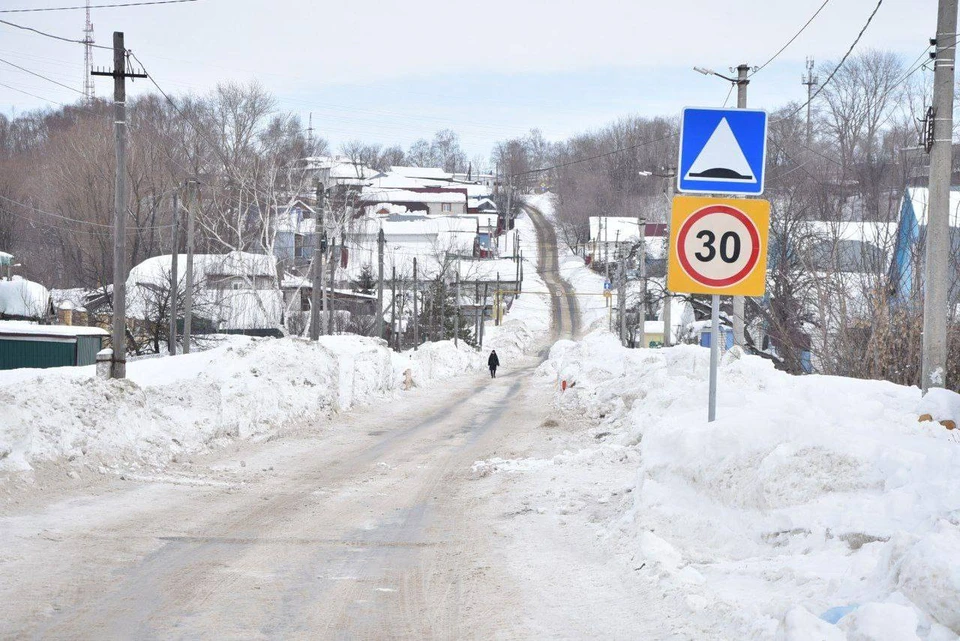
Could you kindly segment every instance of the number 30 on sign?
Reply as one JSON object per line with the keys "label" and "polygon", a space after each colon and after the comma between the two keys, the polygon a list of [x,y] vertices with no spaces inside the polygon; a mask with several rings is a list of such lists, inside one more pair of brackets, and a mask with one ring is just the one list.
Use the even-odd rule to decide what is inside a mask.
{"label": "number 30 on sign", "polygon": [[673,292],[749,296],[762,296],[765,290],[767,248],[769,221],[769,203],[763,200],[747,199],[726,199],[678,196],[673,200],[668,279],[668,289]]}

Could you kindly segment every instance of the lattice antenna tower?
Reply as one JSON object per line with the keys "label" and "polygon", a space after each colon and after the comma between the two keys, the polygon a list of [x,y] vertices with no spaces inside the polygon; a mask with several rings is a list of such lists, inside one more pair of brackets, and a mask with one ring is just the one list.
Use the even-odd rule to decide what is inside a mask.
{"label": "lattice antenna tower", "polygon": [[91,69],[93,56],[94,30],[91,20],[90,9],[90,0],[86,0],[86,18],[83,41],[84,45],[84,74],[83,93],[85,102],[92,102],[95,96],[94,82],[91,73]]}

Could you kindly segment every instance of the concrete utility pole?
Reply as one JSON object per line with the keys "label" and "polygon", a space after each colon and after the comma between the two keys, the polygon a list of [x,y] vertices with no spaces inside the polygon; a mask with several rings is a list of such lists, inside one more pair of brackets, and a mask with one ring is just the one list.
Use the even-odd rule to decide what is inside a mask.
{"label": "concrete utility pole", "polygon": [[185,291],[184,314],[185,314],[182,353],[189,354],[192,335],[193,299],[194,293],[193,265],[195,232],[195,224],[198,196],[198,182],[192,180],[187,182],[188,204],[187,245],[187,252],[185,274]]}
{"label": "concrete utility pole", "polygon": [[[385,237],[382,227],[378,234],[378,269],[379,273],[378,278],[377,320],[377,336],[384,339],[383,326],[383,290],[384,268],[384,253]],[[395,280],[395,272],[394,274],[394,282]]]}
{"label": "concrete utility pole", "polygon": [[312,261],[311,288],[310,341],[318,341],[320,333],[320,313],[322,292],[323,254],[325,250],[323,233],[324,184],[318,181],[316,187],[316,211],[314,225],[314,253]]}
{"label": "concrete utility pole", "polygon": [[125,187],[126,165],[126,134],[125,84],[126,78],[147,78],[146,73],[128,73],[126,69],[126,52],[124,44],[124,33],[114,31],[113,38],[114,69],[110,71],[91,71],[91,75],[111,76],[114,80],[115,148],[116,161],[115,176],[114,221],[114,270],[112,339],[113,357],[111,372],[111,378],[125,378],[126,370],[125,282],[126,276],[125,237],[126,223],[126,191]]}
{"label": "concrete utility pole", "polygon": [[933,142],[930,154],[928,213],[925,246],[923,337],[922,342],[922,388],[925,394],[931,387],[946,387],[946,377],[948,300],[951,250],[949,220],[952,153],[953,111],[958,7],[958,0],[939,0],[934,71],[933,119]]}
{"label": "concrete utility pole", "polygon": [[179,281],[178,277],[179,239],[179,208],[178,195],[175,190],[172,196],[173,224],[171,243],[171,278],[169,312],[168,355],[177,355],[177,315]]}
{"label": "concrete utility pole", "polygon": [[417,258],[413,257],[413,311],[414,333],[414,350],[417,350],[419,345],[419,328],[418,305],[418,298],[419,290],[418,285],[417,262]]}
{"label": "concrete utility pole", "polygon": [[[733,296],[733,326],[734,340],[735,344],[743,347],[745,343],[744,327],[745,323],[745,298],[742,296]],[[745,64],[741,64],[737,67],[738,75],[737,80],[738,108],[743,109],[747,107],[747,92],[749,65]]]}
{"label": "concrete utility pole", "polygon": [[813,72],[815,64],[813,58],[806,58],[806,75],[801,77],[801,83],[807,87],[808,94],[808,98],[806,106],[806,145],[809,146],[812,140],[811,117],[811,106],[814,87],[818,86],[818,78]]}

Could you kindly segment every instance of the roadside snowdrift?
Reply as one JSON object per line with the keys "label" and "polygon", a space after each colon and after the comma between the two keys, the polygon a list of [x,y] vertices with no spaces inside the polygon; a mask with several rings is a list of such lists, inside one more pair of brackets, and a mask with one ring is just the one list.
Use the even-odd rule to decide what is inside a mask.
{"label": "roadside snowdrift", "polygon": [[336,335],[313,343],[297,338],[273,339],[232,338],[227,345],[194,354],[129,362],[127,381],[95,379],[92,367],[43,370],[14,370],[0,374],[0,471],[28,470],[32,461],[66,459],[92,464],[121,464],[127,461],[159,466],[183,453],[200,451],[224,439],[264,438],[278,433],[283,426],[300,418],[321,419],[359,404],[368,403],[403,389],[404,371],[410,369],[415,383],[421,385],[484,368],[482,357],[463,344],[458,350],[448,341],[426,345],[417,352],[392,353],[381,340]]}
{"label": "roadside snowdrift", "polygon": [[[794,377],[775,371],[767,360],[726,354],[720,374],[717,422],[705,422],[709,351],[692,345],[662,350],[625,350],[612,335],[599,331],[579,342],[559,341],[539,371],[542,376],[573,384],[555,400],[564,412],[593,419],[600,445],[548,462],[551,476],[578,474],[571,466],[589,466],[616,459],[623,468],[639,465],[634,486],[597,532],[651,580],[680,620],[691,620],[724,638],[801,640],[824,639],[956,639],[960,631],[960,446],[939,425],[917,423],[918,390],[881,382],[816,376]],[[501,469],[537,470],[535,461],[499,463]]]}

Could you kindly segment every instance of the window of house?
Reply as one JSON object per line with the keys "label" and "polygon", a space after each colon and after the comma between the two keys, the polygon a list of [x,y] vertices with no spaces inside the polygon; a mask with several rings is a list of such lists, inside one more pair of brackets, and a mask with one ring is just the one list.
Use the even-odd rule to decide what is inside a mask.
{"label": "window of house", "polygon": [[450,203],[442,203],[442,211],[445,212],[451,212],[452,210],[452,204]]}
{"label": "window of house", "polygon": [[243,284],[241,282],[235,281],[231,283],[231,288],[234,290],[238,290],[242,289]]}

